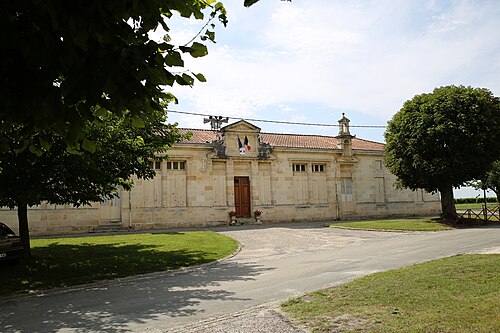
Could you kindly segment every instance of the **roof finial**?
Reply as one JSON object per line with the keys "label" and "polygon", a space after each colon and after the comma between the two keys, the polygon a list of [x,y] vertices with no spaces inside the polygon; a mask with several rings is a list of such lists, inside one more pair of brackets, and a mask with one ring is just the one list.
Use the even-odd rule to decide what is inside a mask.
{"label": "roof finial", "polygon": [[349,121],[349,119],[345,117],[345,113],[342,113],[342,118],[338,121],[339,123],[339,135],[350,135],[349,126],[350,119]]}

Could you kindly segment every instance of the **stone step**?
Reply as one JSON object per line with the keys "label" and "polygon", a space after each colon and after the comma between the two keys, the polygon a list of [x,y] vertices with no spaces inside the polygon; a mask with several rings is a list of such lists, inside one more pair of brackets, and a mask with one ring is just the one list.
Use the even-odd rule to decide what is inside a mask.
{"label": "stone step", "polygon": [[260,224],[262,223],[257,223],[255,219],[253,218],[236,218],[236,223],[234,225],[256,224]]}
{"label": "stone step", "polygon": [[128,230],[128,228],[123,226],[120,221],[111,221],[107,223],[99,225],[95,227],[90,230],[90,233],[97,233],[116,232],[124,231]]}

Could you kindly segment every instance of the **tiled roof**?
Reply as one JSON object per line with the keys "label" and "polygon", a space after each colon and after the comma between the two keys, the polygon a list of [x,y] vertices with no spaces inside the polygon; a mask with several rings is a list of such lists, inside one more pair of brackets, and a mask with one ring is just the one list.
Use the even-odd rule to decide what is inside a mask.
{"label": "tiled roof", "polygon": [[261,140],[269,144],[274,147],[287,147],[300,148],[323,149],[334,149],[338,148],[338,140],[333,137],[310,135],[277,134],[271,133],[261,133]]}
{"label": "tiled roof", "polygon": [[353,138],[352,142],[353,148],[353,149],[360,150],[365,150],[382,151],[384,150],[385,144],[373,141],[363,139]]}
{"label": "tiled roof", "polygon": [[[340,149],[340,143],[337,138],[328,136],[310,135],[288,134],[266,133],[261,132],[260,137],[263,142],[275,147],[299,148],[320,149]],[[211,130],[195,129],[179,129],[182,134],[190,132],[192,135],[191,139],[184,143],[200,144],[212,142],[216,137],[216,132]],[[384,150],[384,144],[372,141],[356,138],[352,138],[352,148],[355,150],[363,150],[380,151]]]}
{"label": "tiled roof", "polygon": [[192,134],[191,139],[184,143],[188,143],[199,144],[202,143],[209,143],[215,140],[216,138],[216,132],[211,130],[192,129],[188,129],[180,128],[179,130],[181,134],[185,134],[190,133]]}

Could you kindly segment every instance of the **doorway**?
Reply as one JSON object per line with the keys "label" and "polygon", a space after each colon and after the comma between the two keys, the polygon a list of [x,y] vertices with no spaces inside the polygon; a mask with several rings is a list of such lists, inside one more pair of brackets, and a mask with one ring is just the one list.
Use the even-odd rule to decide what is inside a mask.
{"label": "doorway", "polygon": [[234,177],[234,187],[235,205],[236,217],[240,217],[242,218],[247,217],[251,217],[250,189],[250,181],[249,177]]}

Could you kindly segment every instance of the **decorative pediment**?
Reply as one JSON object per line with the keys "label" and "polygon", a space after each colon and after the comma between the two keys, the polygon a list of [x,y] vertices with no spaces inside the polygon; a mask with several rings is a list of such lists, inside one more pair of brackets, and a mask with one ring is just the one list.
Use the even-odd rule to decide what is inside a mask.
{"label": "decorative pediment", "polygon": [[259,133],[261,129],[258,127],[244,120],[239,121],[221,128],[222,133],[229,132],[238,132],[249,133],[247,132]]}
{"label": "decorative pediment", "polygon": [[221,128],[223,139],[224,155],[229,158],[259,158],[259,151],[260,143],[258,139],[258,136],[260,132],[260,128],[244,120],[239,121]]}

